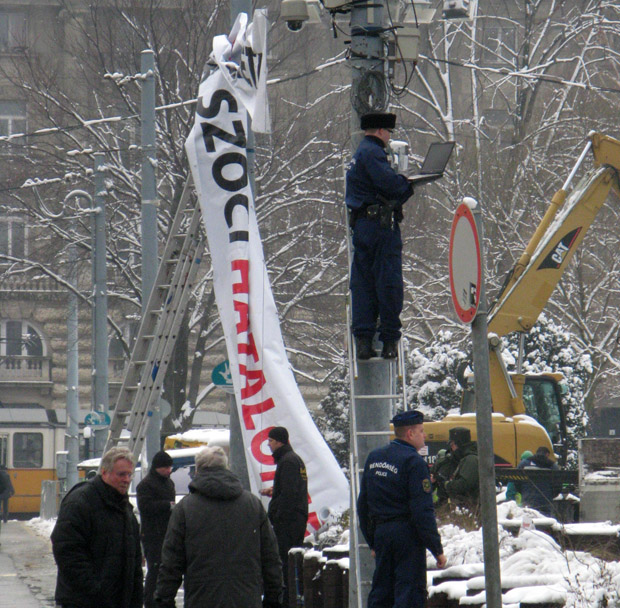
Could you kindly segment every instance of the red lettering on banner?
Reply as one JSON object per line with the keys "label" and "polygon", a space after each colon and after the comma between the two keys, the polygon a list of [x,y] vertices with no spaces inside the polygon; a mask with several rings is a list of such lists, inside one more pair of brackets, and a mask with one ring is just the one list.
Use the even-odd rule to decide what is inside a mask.
{"label": "red lettering on banner", "polygon": [[239,334],[247,332],[249,325],[249,307],[248,303],[238,301],[234,299],[233,303],[235,311],[239,313],[239,320],[236,326],[237,333]]}
{"label": "red lettering on banner", "polygon": [[249,260],[245,259],[232,260],[231,265],[233,271],[239,270],[241,277],[241,281],[237,283],[233,283],[232,288],[233,293],[242,293],[249,294]]}
{"label": "red lettering on banner", "polygon": [[263,453],[261,449],[263,443],[268,439],[268,434],[272,427],[267,428],[262,430],[255,434],[251,442],[251,452],[254,457],[259,463],[272,466],[274,464],[272,455]]}
{"label": "red lettering on banner", "polygon": [[246,343],[238,342],[238,354],[245,354],[253,357],[255,363],[259,358],[252,332],[248,333],[248,342]]}
{"label": "red lettering on banner", "polygon": [[244,387],[241,390],[241,394],[242,400],[253,396],[260,392],[265,385],[266,381],[262,370],[248,370],[245,365],[240,364],[239,366],[240,374],[245,377],[246,382]]}
{"label": "red lettering on banner", "polygon": [[253,430],[256,428],[252,419],[252,416],[259,415],[274,408],[275,404],[272,398],[269,398],[259,403],[250,405],[242,403],[242,415],[244,423],[246,429]]}
{"label": "red lettering on banner", "polygon": [[270,471],[262,472],[260,474],[261,481],[265,482],[272,481],[275,477],[275,470]]}
{"label": "red lettering on banner", "polygon": [[[310,512],[308,516],[308,524],[312,527],[317,530],[321,527],[321,524],[316,513],[317,512]],[[308,534],[308,531],[306,531],[306,534]]]}

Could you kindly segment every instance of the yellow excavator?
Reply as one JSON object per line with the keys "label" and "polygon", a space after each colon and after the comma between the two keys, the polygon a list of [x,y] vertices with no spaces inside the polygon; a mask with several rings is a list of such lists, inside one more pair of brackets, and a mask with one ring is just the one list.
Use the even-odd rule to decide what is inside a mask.
{"label": "yellow excavator", "polygon": [[[568,264],[612,189],[620,196],[620,141],[598,133],[590,133],[587,144],[563,186],[555,194],[541,222],[520,258],[508,276],[489,312],[488,320],[491,390],[493,409],[493,437],[496,466],[516,467],[523,451],[545,446],[564,464],[566,457],[566,426],[561,398],[568,391],[562,375],[553,373],[533,375],[507,372],[501,355],[502,337],[512,332],[528,332],[535,324]],[[447,447],[449,428],[460,426],[470,428],[474,440],[476,436],[475,401],[472,376],[458,378],[464,388],[460,415],[449,415],[440,421],[424,423],[428,449],[427,461],[432,464],[439,449]],[[591,151],[594,165],[572,189],[571,184],[577,172]]]}

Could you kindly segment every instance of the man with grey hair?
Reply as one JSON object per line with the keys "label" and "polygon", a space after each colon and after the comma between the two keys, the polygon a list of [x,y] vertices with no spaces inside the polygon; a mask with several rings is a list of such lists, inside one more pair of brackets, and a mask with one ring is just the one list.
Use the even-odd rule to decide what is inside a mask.
{"label": "man with grey hair", "polygon": [[242,488],[240,481],[227,467],[227,457],[222,447],[205,447],[196,457],[196,474],[189,486],[190,493],[179,502],[173,510],[165,537],[155,598],[161,608],[175,608],[174,598],[184,578],[184,608],[280,608],[282,596],[282,573],[276,538],[261,502],[257,497]]}
{"label": "man with grey hair", "polygon": [[116,447],[106,452],[101,461],[101,473],[92,480],[77,484],[70,490],[62,501],[57,521],[51,536],[53,552],[58,568],[55,598],[58,605],[64,608],[142,608],[142,559],[138,524],[128,499],[128,492],[133,472],[132,454],[128,449]]}

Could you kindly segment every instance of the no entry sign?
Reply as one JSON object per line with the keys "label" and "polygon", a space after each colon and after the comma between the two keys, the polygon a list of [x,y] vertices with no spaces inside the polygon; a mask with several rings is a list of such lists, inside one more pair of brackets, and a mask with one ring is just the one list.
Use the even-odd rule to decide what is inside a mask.
{"label": "no entry sign", "polygon": [[481,253],[478,233],[474,217],[468,204],[464,202],[460,204],[456,210],[453,220],[450,239],[449,258],[449,274],[451,294],[454,307],[458,317],[464,323],[471,323],[476,315],[480,299],[481,279]]}

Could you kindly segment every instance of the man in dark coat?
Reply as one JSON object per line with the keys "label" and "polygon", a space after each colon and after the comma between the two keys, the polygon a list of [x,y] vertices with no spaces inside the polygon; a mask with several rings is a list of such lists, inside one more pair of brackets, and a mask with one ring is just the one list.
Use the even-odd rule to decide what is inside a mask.
{"label": "man in dark coat", "polygon": [[57,604],[65,608],[142,608],[142,560],[138,524],[128,499],[128,492],[133,472],[132,454],[128,449],[116,447],[105,453],[101,462],[101,473],[91,481],[80,483],[73,487],[62,501],[57,521],[51,536],[53,552],[58,569],[55,597]]}
{"label": "man in dark coat", "polygon": [[196,474],[189,486],[190,494],[183,498],[173,510],[165,537],[155,597],[158,607],[175,608],[174,599],[184,577],[184,608],[279,608],[281,599],[282,587],[282,574],[275,536],[260,499],[243,489],[239,480],[227,467],[226,453],[219,447],[205,447],[196,457]]}
{"label": "man in dark coat", "polygon": [[427,548],[433,555],[440,569],[447,564],[436,522],[432,496],[432,488],[428,466],[418,452],[425,444],[422,414],[414,409],[396,415],[392,421],[396,438],[389,445],[373,450],[368,456],[362,477],[360,493],[357,502],[360,528],[369,546],[375,553],[376,561],[371,590],[368,599],[368,608],[425,608],[427,594],[426,555]]}
{"label": "man in dark coat", "polygon": [[0,500],[2,508],[2,520],[6,523],[8,519],[9,508],[8,506],[9,500],[14,494],[14,489],[11,481],[10,476],[6,470],[6,465],[0,465]]}
{"label": "man in dark coat", "polygon": [[397,345],[401,335],[400,315],[403,305],[402,244],[399,223],[402,219],[402,206],[413,193],[413,187],[406,177],[395,172],[388,162],[386,148],[395,125],[396,118],[394,114],[372,113],[361,116],[361,128],[365,134],[354,155],[346,176],[346,189],[345,200],[350,213],[350,222],[353,232],[353,255],[350,284],[352,299],[352,331],[355,338],[358,359],[365,360],[376,355],[371,344],[380,318],[379,337],[383,344],[382,358],[392,359],[397,356]]}
{"label": "man in dark coat", "polygon": [[[528,506],[535,509],[544,515],[549,516],[553,514],[553,500],[554,498],[553,487],[551,483],[516,482],[517,491],[521,493],[523,506]],[[546,469],[550,470],[554,469],[558,469],[558,464],[550,459],[550,452],[548,448],[544,446],[540,446],[534,455],[521,461],[518,466],[519,469]]]}
{"label": "man in dark coat", "polygon": [[284,574],[284,605],[288,606],[288,588],[287,584],[288,564],[288,553],[291,548],[302,546],[306,530],[308,515],[308,493],[306,468],[304,462],[293,450],[289,442],[289,435],[286,427],[273,427],[268,434],[268,444],[273,456],[276,466],[273,487],[261,490],[261,495],[272,496],[268,509],[268,514],[276,535]]}
{"label": "man in dark coat", "polygon": [[138,507],[140,514],[140,522],[142,543],[147,563],[147,572],[144,588],[144,608],[155,608],[155,603],[153,597],[155,590],[159,568],[162,547],[172,509],[175,503],[175,484],[170,478],[172,471],[173,459],[163,450],[154,455],[148,475],[139,483],[136,490]]}
{"label": "man in dark coat", "polygon": [[449,446],[452,451],[452,457],[456,463],[456,468],[450,479],[445,484],[445,489],[450,501],[476,510],[478,504],[479,490],[479,478],[477,444],[471,440],[471,431],[465,427],[455,427],[449,430]]}

